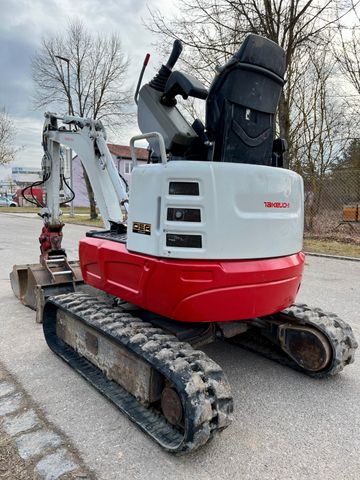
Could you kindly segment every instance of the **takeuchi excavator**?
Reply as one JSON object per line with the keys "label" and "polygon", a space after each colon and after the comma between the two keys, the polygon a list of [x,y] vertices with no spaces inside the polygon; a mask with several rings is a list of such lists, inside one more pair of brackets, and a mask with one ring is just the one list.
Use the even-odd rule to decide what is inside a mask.
{"label": "takeuchi excavator", "polygon": [[[301,283],[304,261],[302,250],[304,194],[302,177],[282,165],[287,141],[274,137],[274,121],[285,72],[284,49],[267,39],[250,33],[240,48],[226,64],[218,69],[209,90],[192,76],[173,69],[183,47],[176,39],[170,58],[151,81],[141,87],[143,67],[135,97],[138,107],[138,123],[142,134],[130,140],[133,165],[129,192],[118,174],[107,146],[105,129],[99,120],[46,113],[43,135],[43,183],[47,196],[46,205],[39,211],[45,222],[40,239],[41,251],[40,264],[14,267],[11,278],[14,291],[24,303],[36,308],[49,347],[112,402],[136,424],[166,450],[172,452],[189,452],[203,445],[216,433],[230,425],[233,406],[231,388],[222,369],[199,348],[205,344],[220,340],[229,341],[316,378],[322,378],[337,374],[353,361],[357,344],[350,326],[334,314],[294,302]],[[71,147],[79,156],[91,182],[106,230],[89,231],[79,246],[80,265],[69,262],[61,246],[62,228],[59,193],[64,182],[62,147]],[[177,107],[177,96],[206,100],[206,115],[204,123],[197,118],[191,125]],[[146,165],[136,165],[135,144],[139,139],[149,143],[149,159]]]}

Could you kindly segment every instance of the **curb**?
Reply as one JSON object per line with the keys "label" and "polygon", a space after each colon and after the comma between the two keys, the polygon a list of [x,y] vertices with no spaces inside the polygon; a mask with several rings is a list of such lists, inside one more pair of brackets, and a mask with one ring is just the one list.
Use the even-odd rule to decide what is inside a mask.
{"label": "curb", "polygon": [[314,252],[308,252],[304,251],[305,255],[309,256],[313,256],[322,258],[326,258],[340,260],[351,261],[356,262],[360,262],[360,258],[355,257],[341,256],[337,255],[325,254]]}

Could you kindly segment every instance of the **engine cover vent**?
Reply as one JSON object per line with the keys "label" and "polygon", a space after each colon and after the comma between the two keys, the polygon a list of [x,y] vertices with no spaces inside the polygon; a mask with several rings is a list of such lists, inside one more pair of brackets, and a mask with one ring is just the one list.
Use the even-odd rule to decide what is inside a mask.
{"label": "engine cover vent", "polygon": [[169,182],[169,195],[195,196],[199,196],[199,184],[196,182]]}
{"label": "engine cover vent", "polygon": [[166,234],[166,246],[170,247],[193,248],[202,248],[202,236],[200,235],[178,234],[175,234]]}

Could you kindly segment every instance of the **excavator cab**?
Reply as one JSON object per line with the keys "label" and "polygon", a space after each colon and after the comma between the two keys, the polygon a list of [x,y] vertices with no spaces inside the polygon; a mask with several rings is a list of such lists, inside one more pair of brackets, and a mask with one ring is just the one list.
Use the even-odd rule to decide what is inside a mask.
{"label": "excavator cab", "polygon": [[[272,41],[252,33],[246,37],[241,47],[225,65],[218,67],[216,75],[208,91],[194,76],[171,70],[181,52],[181,43],[174,41],[171,64],[163,65],[152,81],[141,89],[139,97],[138,119],[140,128],[143,132],[158,131],[163,135],[166,147],[171,159],[206,160],[274,166],[282,166],[282,156],[286,149],[286,141],[281,139],[274,140],[274,119],[282,88],[285,82],[284,77],[286,67],[284,50]],[[191,126],[176,106],[178,94],[185,99],[192,97],[206,100],[206,120],[205,125],[197,118]],[[152,158],[158,158],[158,147],[150,142],[155,154]],[[157,113],[149,118],[149,111]]]}

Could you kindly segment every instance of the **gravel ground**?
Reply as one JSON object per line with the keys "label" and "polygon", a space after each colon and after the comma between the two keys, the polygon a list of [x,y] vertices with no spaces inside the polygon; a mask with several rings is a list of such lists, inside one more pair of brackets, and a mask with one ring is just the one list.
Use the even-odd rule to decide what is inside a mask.
{"label": "gravel ground", "polygon": [[[228,344],[215,344],[206,348],[206,352],[223,367],[232,385],[235,402],[234,423],[204,448],[185,457],[175,457],[162,451],[88,384],[48,350],[42,336],[41,326],[35,323],[35,313],[22,306],[12,294],[7,275],[14,263],[36,262],[38,255],[37,239],[42,223],[35,219],[17,217],[11,214],[0,214],[0,294],[2,310],[0,316],[0,359],[9,371],[13,373],[51,421],[66,434],[91,470],[95,471],[98,479],[110,480],[122,478],[156,480],[170,477],[174,480],[201,479],[282,480],[319,479],[323,480],[360,479],[360,359],[335,378],[317,381]],[[359,299],[360,295],[360,263],[308,257],[303,284],[298,300],[336,312],[353,326],[356,337],[360,339]],[[88,228],[66,225],[64,232],[64,245],[71,259],[76,258],[78,240]]]}

